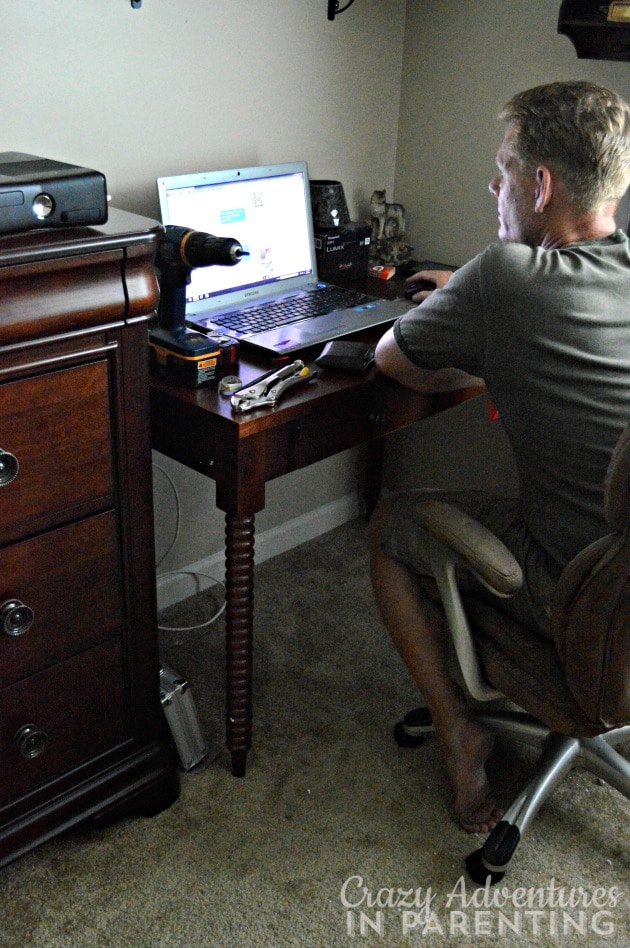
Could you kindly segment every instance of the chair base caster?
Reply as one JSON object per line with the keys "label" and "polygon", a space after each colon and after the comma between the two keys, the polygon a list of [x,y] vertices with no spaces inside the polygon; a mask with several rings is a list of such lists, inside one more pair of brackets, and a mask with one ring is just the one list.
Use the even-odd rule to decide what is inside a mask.
{"label": "chair base caster", "polygon": [[483,862],[483,849],[479,848],[468,855],[465,861],[465,866],[467,873],[471,880],[481,886],[485,886],[488,877],[490,877],[490,885],[493,885],[501,881],[505,877],[505,872],[495,872],[488,869]]}
{"label": "chair base caster", "polygon": [[420,746],[423,742],[426,733],[430,733],[433,729],[431,715],[427,707],[414,709],[406,714],[405,717],[394,726],[394,739],[398,746],[405,748],[412,748]]}
{"label": "chair base caster", "polygon": [[483,847],[471,853],[466,860],[466,869],[471,879],[481,885],[485,885],[489,876],[491,885],[502,880],[521,838],[519,827],[504,820],[501,820],[490,833]]}

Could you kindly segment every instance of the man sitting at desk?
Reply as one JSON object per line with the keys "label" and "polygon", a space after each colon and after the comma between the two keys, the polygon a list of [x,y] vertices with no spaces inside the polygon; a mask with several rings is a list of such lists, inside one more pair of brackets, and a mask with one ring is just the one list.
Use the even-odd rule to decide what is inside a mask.
{"label": "man sitting at desk", "polygon": [[[611,452],[630,414],[630,241],[615,225],[614,212],[630,181],[630,107],[613,92],[585,82],[561,82],[529,89],[510,100],[500,114],[507,124],[490,189],[498,200],[499,240],[455,273],[427,272],[414,276],[430,279],[438,288],[413,298],[421,303],[404,316],[383,336],[375,352],[378,369],[409,387],[426,392],[446,391],[485,381],[511,443],[519,474],[521,499],[512,501],[472,492],[456,495],[456,502],[498,534],[520,562],[524,573],[523,591],[499,606],[533,629],[548,634],[549,599],[563,566],[585,545],[608,532],[603,515],[603,481]],[[384,500],[376,510],[370,530],[372,583],[383,621],[429,707],[453,794],[453,811],[461,826],[471,832],[489,832],[500,818],[484,767],[494,742],[490,732],[469,718],[464,694],[448,674],[446,638],[440,613],[422,593],[416,575],[428,573],[420,532],[408,512],[419,497],[413,492]]]}

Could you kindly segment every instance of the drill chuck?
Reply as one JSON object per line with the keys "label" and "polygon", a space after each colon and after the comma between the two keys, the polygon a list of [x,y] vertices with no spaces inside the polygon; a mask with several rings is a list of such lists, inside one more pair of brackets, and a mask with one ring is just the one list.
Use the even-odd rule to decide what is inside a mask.
{"label": "drill chuck", "polygon": [[185,265],[191,269],[213,265],[231,266],[239,262],[242,257],[246,255],[239,241],[233,238],[223,238],[199,231],[189,230],[182,237],[179,245],[181,258]]}

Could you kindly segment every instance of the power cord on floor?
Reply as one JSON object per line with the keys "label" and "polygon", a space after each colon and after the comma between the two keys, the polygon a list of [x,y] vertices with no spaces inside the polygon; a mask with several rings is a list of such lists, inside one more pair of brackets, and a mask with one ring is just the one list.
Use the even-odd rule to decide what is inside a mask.
{"label": "power cord on floor", "polygon": [[[214,623],[222,614],[225,610],[226,605],[225,600],[220,608],[210,619],[195,625],[180,627],[173,627],[158,625],[158,627],[161,631],[176,632],[186,632],[204,628]],[[205,573],[193,571],[183,571],[171,571],[160,574],[157,578],[159,587],[160,583],[160,579],[170,576],[177,575],[186,575],[195,577],[202,576],[211,580],[216,584],[220,585],[225,594],[225,584],[215,577]]]}
{"label": "power cord on floor", "polygon": [[[181,519],[180,512],[181,508],[177,488],[173,480],[166,470],[153,462],[153,468],[163,474],[171,488],[175,503],[176,522],[174,535],[166,550],[162,555],[156,565],[156,571],[174,547],[179,537]],[[174,632],[187,632],[205,628],[217,621],[225,610],[226,605],[225,600],[221,606],[209,620],[191,626],[173,627],[158,625],[159,631]],[[209,574],[201,572],[181,570],[175,570],[156,574],[157,588],[161,585],[160,581],[168,577],[176,575],[184,575],[196,577],[205,577],[221,587],[225,596],[225,584],[217,578]]]}
{"label": "power cord on floor", "polygon": [[176,486],[173,480],[166,470],[153,462],[152,466],[154,470],[158,471],[164,476],[171,488],[175,503],[175,531],[171,542],[156,564],[157,571],[174,547],[179,537],[180,525],[180,506],[179,497]]}

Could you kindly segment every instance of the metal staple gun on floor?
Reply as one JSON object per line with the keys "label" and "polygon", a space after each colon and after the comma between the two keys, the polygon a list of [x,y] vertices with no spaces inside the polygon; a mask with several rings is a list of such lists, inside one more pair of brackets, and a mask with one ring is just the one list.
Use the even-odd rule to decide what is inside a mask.
{"label": "metal staple gun on floor", "polygon": [[234,392],[231,397],[231,405],[234,413],[242,413],[260,408],[275,407],[286,390],[299,383],[312,380],[317,374],[317,370],[308,366],[302,360],[297,360],[281,368],[269,372]]}

